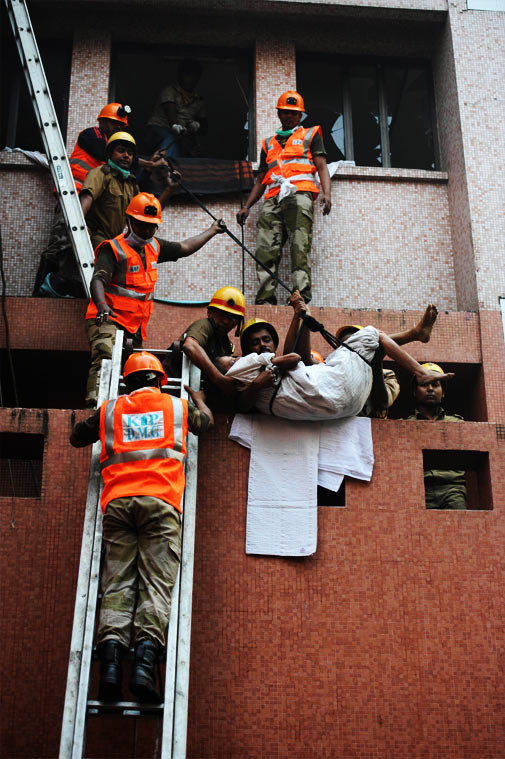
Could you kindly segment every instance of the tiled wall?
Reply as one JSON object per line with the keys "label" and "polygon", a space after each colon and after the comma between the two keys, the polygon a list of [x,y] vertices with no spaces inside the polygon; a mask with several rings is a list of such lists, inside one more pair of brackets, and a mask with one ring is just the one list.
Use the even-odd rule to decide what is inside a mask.
{"label": "tiled wall", "polygon": [[[201,440],[192,637],[188,759],[213,759],[273,757],[277,759],[399,757],[499,757],[503,746],[502,704],[505,694],[500,661],[505,620],[503,607],[504,451],[494,424],[374,421],[375,472],[371,484],[347,480],[345,508],[319,508],[317,553],[309,559],[294,560],[244,555],[248,452],[227,440],[230,421],[220,415],[214,432]],[[43,433],[47,439],[41,500],[0,498],[2,598],[2,756],[25,758],[57,756],[86,485],[89,450],[72,450],[66,441],[74,416],[72,411],[13,411],[0,409],[1,430]],[[467,449],[488,452],[493,486],[494,511],[426,512],[423,502],[422,449]],[[117,730],[107,721],[91,721],[86,756],[133,757],[133,726],[129,721]],[[140,727],[137,757],[153,756],[154,723]]]}

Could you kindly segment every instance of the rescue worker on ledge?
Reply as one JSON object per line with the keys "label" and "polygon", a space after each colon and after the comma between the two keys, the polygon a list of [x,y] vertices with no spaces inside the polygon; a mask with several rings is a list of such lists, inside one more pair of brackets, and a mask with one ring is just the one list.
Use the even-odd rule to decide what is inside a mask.
{"label": "rescue worker on ledge", "polygon": [[[243,225],[249,214],[249,210],[262,196],[266,189],[265,201],[258,222],[256,256],[271,270],[277,274],[284,243],[289,242],[291,254],[291,265],[293,288],[299,290],[306,303],[312,299],[310,254],[312,241],[314,199],[319,193],[323,216],[329,214],[331,209],[331,190],[321,129],[317,126],[306,128],[298,125],[305,109],[303,99],[297,91],[289,90],[281,95],[277,104],[277,112],[282,128],[273,136],[263,140],[260,162],[256,181],[243,207],[237,214],[238,223]],[[269,303],[275,305],[277,284],[260,265],[256,264],[257,274],[260,285],[255,300],[256,304]],[[317,172],[321,185],[321,193],[314,180]]]}
{"label": "rescue worker on ledge", "polygon": [[[230,378],[224,377],[215,364],[215,360],[223,356],[231,356],[234,351],[234,346],[227,334],[234,329],[238,331],[243,321],[246,303],[243,293],[235,287],[227,286],[218,289],[212,297],[207,309],[207,316],[192,323],[180,337],[181,348],[191,362],[199,367],[211,385],[225,395],[234,394],[234,381]],[[180,372],[173,359],[169,358],[165,367],[170,376],[177,376]]]}
{"label": "rescue worker on ledge", "polygon": [[123,376],[129,394],[106,402],[88,419],[75,425],[70,436],[70,443],[76,447],[86,446],[100,439],[103,446],[100,459],[104,486],[102,494],[104,560],[101,580],[103,594],[96,640],[100,664],[99,699],[103,701],[122,701],[122,659],[129,647],[132,622],[135,655],[129,688],[140,702],[159,702],[163,700],[156,686],[155,664],[163,647],[170,614],[171,594],[179,566],[181,546],[181,505],[185,485],[184,464],[187,430],[197,434],[206,431],[213,423],[212,413],[206,405],[204,393],[186,388],[196,408],[184,400],[160,392],[161,379],[166,377],[158,359],[149,352],[133,353],[124,364]]}
{"label": "rescue worker on ledge", "polygon": [[[431,469],[424,471],[424,477],[426,508],[430,509],[453,510],[467,510],[467,497],[466,478],[464,470],[443,470]],[[409,420],[450,421],[456,422],[463,421],[463,417],[457,414],[447,415],[441,404],[445,394],[445,382],[436,379],[425,382],[420,382],[414,378],[413,383],[413,390],[416,406],[414,414],[408,417]],[[443,369],[435,363],[429,362],[422,364],[425,368],[443,375]]]}
{"label": "rescue worker on ledge", "polygon": [[86,331],[91,350],[91,365],[88,376],[86,399],[86,407],[95,406],[97,397],[100,366],[103,358],[111,358],[116,329],[124,329],[126,337],[132,338],[134,347],[141,347],[152,310],[158,264],[173,261],[192,255],[216,235],[224,231],[218,220],[203,232],[180,243],[158,239],[153,236],[162,220],[160,202],[155,196],[147,193],[138,193],[130,202],[126,210],[127,231],[101,243],[95,250],[95,267],[90,287],[91,297],[86,314]]}
{"label": "rescue worker on ledge", "polygon": [[[81,295],[80,277],[73,257],[65,220],[60,202],[57,200],[48,246],[42,253],[35,281],[33,296],[63,297],[68,294]],[[128,126],[128,115],[130,108],[117,103],[110,103],[103,107],[97,117],[98,127],[90,127],[81,132],[70,156],[69,161],[77,192],[81,190],[86,174],[92,169],[103,165],[106,161],[106,152],[107,140],[116,132]]]}

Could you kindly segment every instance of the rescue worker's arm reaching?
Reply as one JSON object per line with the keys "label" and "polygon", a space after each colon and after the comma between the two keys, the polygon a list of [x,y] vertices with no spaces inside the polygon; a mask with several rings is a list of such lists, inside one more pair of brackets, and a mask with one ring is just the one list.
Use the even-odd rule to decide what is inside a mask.
{"label": "rescue worker's arm reaching", "polygon": [[213,222],[211,226],[199,234],[192,237],[180,243],[181,249],[181,257],[186,257],[191,255],[197,251],[213,238],[216,235],[224,233],[225,229],[222,219]]}
{"label": "rescue worker's arm reaching", "polygon": [[305,325],[302,325],[302,313],[310,313],[304,300],[299,291],[295,290],[290,297],[289,304],[293,307],[294,313],[284,343],[284,354],[288,353],[293,350],[300,327],[302,328],[296,347],[297,350],[301,355],[303,362],[307,365],[312,365],[313,363],[311,356],[311,343],[310,332]]}
{"label": "rescue worker's arm reaching", "polygon": [[182,348],[188,358],[195,366],[199,367],[209,380],[213,384],[221,390],[225,395],[229,395],[233,394],[235,388],[233,379],[224,376],[219,371],[211,360],[202,346],[192,337],[187,337]]}
{"label": "rescue worker's arm reaching", "polygon": [[331,201],[331,181],[328,170],[326,156],[324,155],[314,155],[313,159],[318,173],[321,185],[321,192],[319,196],[319,201],[323,215],[327,215],[330,213],[332,204]]}
{"label": "rescue worker's arm reaching", "polygon": [[[205,429],[207,430],[214,425],[214,418],[212,412],[205,402],[206,398],[205,394],[202,390],[196,391],[187,385],[183,385],[199,412],[206,415],[209,419],[209,421]],[[200,430],[191,429],[194,434],[200,434]]]}
{"label": "rescue worker's arm reaching", "polygon": [[244,205],[238,212],[236,216],[237,222],[242,226],[249,215],[250,209],[263,195],[267,186],[262,183],[267,171],[258,172],[256,180]]}

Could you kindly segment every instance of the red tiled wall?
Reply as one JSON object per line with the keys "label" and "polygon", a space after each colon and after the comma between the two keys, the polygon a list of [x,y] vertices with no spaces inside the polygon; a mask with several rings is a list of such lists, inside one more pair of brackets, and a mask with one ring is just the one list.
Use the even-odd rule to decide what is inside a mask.
{"label": "red tiled wall", "polygon": [[[346,482],[346,508],[319,508],[318,552],[312,558],[292,560],[244,555],[248,452],[227,441],[230,420],[220,415],[215,430],[201,442],[199,476],[188,756],[194,759],[229,757],[382,757],[498,757],[502,749],[504,685],[499,675],[505,618],[502,604],[505,563],[503,558],[504,442],[497,440],[494,424],[373,422],[376,462],[373,483]],[[0,411],[0,428],[47,434],[42,500],[1,499],[2,647],[2,707],[4,736],[1,754],[6,757],[52,757],[57,755],[85,493],[89,452],[72,450],[65,441],[72,421],[72,411]],[[423,505],[422,448],[488,450],[495,508],[491,511],[427,512]],[[92,722],[86,756],[131,757],[131,723],[119,732]],[[139,756],[151,755],[153,728],[147,725],[139,739]]]}

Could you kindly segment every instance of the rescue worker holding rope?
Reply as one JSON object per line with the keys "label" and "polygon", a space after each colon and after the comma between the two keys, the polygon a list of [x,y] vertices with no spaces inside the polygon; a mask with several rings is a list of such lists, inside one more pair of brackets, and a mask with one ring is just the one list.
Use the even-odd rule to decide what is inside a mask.
{"label": "rescue worker holding rope", "polygon": [[103,596],[97,633],[97,649],[100,660],[99,700],[122,701],[122,660],[129,647],[132,624],[135,655],[129,688],[140,702],[161,702],[162,698],[155,681],[155,664],[163,647],[170,614],[171,594],[180,563],[182,498],[185,486],[184,463],[188,430],[196,434],[206,431],[213,423],[212,411],[206,406],[204,393],[185,386],[195,406],[183,399],[160,393],[160,383],[166,376],[159,360],[147,351],[129,355],[122,374],[129,394],[107,401],[88,419],[74,426],[69,442],[76,447],[83,447],[100,439],[102,446],[100,461],[104,486],[101,498],[105,555],[102,573]]}
{"label": "rescue worker holding rope", "polygon": [[[303,97],[293,89],[281,94],[277,104],[277,112],[282,127],[275,135],[263,140],[259,169],[256,181],[243,207],[237,214],[238,224],[243,225],[249,214],[249,210],[265,193],[265,200],[258,222],[256,257],[268,268],[277,273],[284,243],[289,242],[291,254],[292,288],[299,290],[306,303],[312,299],[311,282],[311,262],[310,255],[312,240],[314,199],[319,195],[323,215],[329,214],[331,209],[331,195],[330,182],[321,130],[319,126],[305,128],[299,125],[304,109]],[[260,285],[256,297],[256,304],[269,303],[275,305],[277,283],[262,266],[257,264],[257,274]],[[314,181],[317,172],[321,185],[321,192]]]}
{"label": "rescue worker holding rope", "polygon": [[86,331],[91,350],[91,366],[88,375],[86,405],[91,408],[96,403],[101,362],[103,358],[111,358],[116,330],[123,329],[127,337],[132,339],[134,347],[141,347],[146,335],[146,328],[152,311],[158,264],[173,261],[192,255],[216,235],[222,233],[222,227],[218,220],[201,233],[180,243],[155,238],[154,234],[162,220],[160,202],[155,196],[148,193],[139,193],[133,197],[126,209],[127,231],[101,243],[95,250],[95,268],[90,287],[91,297],[86,314]]}

